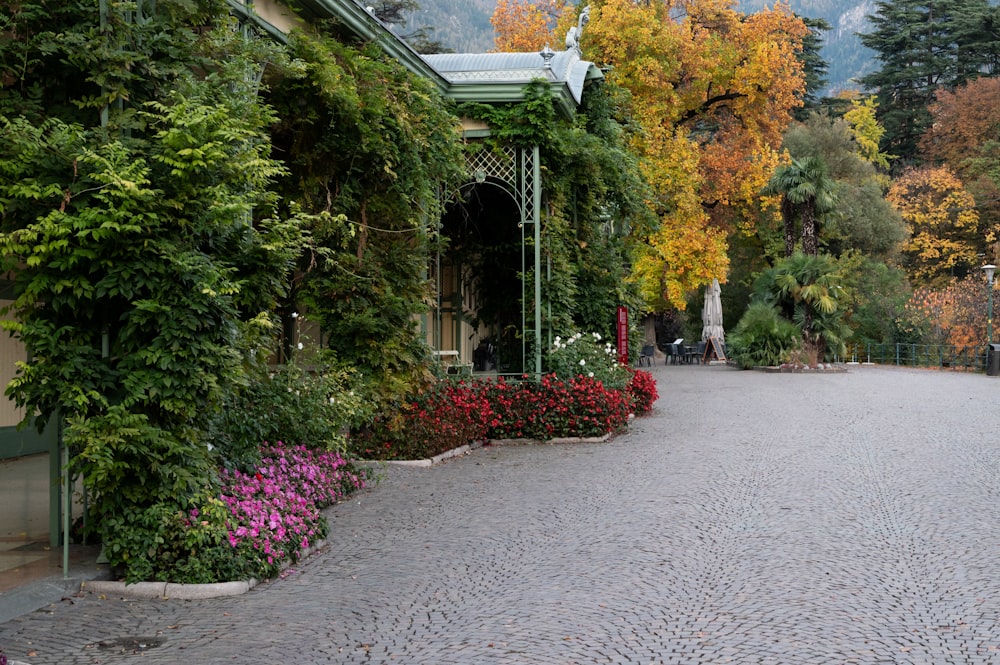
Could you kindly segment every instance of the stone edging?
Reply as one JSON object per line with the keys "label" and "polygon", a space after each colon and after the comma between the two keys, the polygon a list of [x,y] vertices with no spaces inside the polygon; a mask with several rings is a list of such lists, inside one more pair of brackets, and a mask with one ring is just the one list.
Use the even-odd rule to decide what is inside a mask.
{"label": "stone edging", "polygon": [[768,373],[796,373],[817,374],[848,373],[847,367],[828,365],[816,367],[815,368],[806,366],[801,367],[795,366],[755,366],[752,370]]}
{"label": "stone edging", "polygon": [[204,584],[184,584],[164,582],[140,582],[128,584],[122,581],[94,581],[81,583],[81,590],[91,593],[130,599],[180,599],[185,600],[215,598],[239,595],[247,592],[258,584],[258,580],[253,579],[246,581],[239,581]]}
{"label": "stone edging", "polygon": [[[248,592],[261,582],[256,579],[203,584],[185,584],[166,582],[140,582],[127,584],[123,581],[94,580],[81,582],[80,591],[134,600],[170,599],[185,600],[208,599],[240,595]],[[325,546],[325,541],[320,541],[304,550],[296,563],[300,562]],[[293,564],[286,560],[281,569],[286,570]]]}
{"label": "stone edging", "polygon": [[486,445],[500,446],[532,445],[537,444],[600,443],[608,441],[613,435],[609,433],[598,437],[560,437],[547,440],[531,439],[491,439],[483,441],[479,441],[450,450],[430,458],[411,460],[350,460],[352,464],[362,466],[376,466],[382,464],[415,467],[430,467],[447,459],[468,454]]}

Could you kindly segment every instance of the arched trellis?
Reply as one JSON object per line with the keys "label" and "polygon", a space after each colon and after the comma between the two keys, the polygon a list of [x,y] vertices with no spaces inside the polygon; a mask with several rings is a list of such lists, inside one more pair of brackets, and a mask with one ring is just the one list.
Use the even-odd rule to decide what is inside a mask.
{"label": "arched trellis", "polygon": [[[496,150],[480,150],[468,153],[466,160],[466,169],[473,182],[482,183],[488,179],[503,189],[514,198],[521,216],[518,226],[521,231],[521,334],[522,357],[528,360],[527,347],[529,338],[534,341],[534,373],[536,377],[542,375],[542,327],[541,212],[542,206],[541,167],[538,146],[530,148],[518,148],[511,146],[503,146]],[[524,277],[528,272],[527,232],[531,227],[534,253],[533,262],[534,316],[529,329],[527,315],[528,285]]]}
{"label": "arched trellis", "polygon": [[[528,359],[527,347],[529,339],[533,341],[533,372],[536,377],[542,373],[541,337],[541,184],[539,147],[519,148],[512,146],[503,146],[495,150],[484,149],[467,153],[466,164],[469,181],[466,186],[488,184],[499,188],[512,197],[520,213],[519,226],[521,233],[521,278],[522,294],[521,300],[522,358]],[[532,274],[533,316],[529,327],[528,311],[529,289],[527,277],[529,266],[529,259]],[[534,251],[531,259],[527,250],[529,228]],[[439,269],[437,288],[439,295],[442,287]],[[437,325],[440,331],[440,317]]]}

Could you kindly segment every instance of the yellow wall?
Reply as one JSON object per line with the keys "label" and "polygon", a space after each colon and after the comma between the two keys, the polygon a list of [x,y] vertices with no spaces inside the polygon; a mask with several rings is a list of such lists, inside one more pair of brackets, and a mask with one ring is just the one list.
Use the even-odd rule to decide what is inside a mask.
{"label": "yellow wall", "polygon": [[272,0],[256,0],[253,4],[253,8],[256,13],[269,23],[277,28],[282,32],[288,34],[293,28],[303,28],[307,24],[291,10],[283,5]]}
{"label": "yellow wall", "polygon": [[[24,361],[27,357],[24,345],[20,341],[13,338],[6,332],[0,332],[0,385],[5,389],[7,384],[15,377],[15,362]],[[0,427],[17,425],[24,416],[23,409],[17,408],[12,400],[0,395]],[[0,300],[0,307],[9,305],[12,301]]]}

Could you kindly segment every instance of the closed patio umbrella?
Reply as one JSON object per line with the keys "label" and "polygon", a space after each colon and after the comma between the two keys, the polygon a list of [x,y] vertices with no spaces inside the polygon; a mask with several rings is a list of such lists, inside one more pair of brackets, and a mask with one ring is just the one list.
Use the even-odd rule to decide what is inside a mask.
{"label": "closed patio umbrella", "polygon": [[711,285],[706,288],[704,306],[702,314],[703,324],[702,340],[707,341],[713,337],[721,345],[724,341],[725,334],[723,324],[723,317],[721,301],[721,288],[717,279],[714,279]]}

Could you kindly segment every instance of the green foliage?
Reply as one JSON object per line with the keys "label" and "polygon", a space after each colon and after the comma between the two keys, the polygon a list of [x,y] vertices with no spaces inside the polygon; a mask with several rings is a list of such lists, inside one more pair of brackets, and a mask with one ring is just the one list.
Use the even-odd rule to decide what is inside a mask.
{"label": "green foliage", "polygon": [[426,375],[429,353],[415,322],[430,300],[431,286],[426,276],[435,221],[440,215],[444,192],[456,180],[462,163],[457,120],[430,82],[417,78],[381,53],[377,44],[353,47],[321,35],[293,34],[289,47],[297,67],[272,79],[269,98],[280,115],[271,133],[277,149],[288,157],[289,176],[280,182],[281,193],[308,214],[329,213],[329,217],[310,227],[312,245],[299,264],[299,276],[283,307],[289,313],[301,306],[308,317],[322,326],[325,342],[344,363],[356,366],[370,387],[372,399],[389,402],[412,389]]}
{"label": "green foliage", "polygon": [[900,323],[905,315],[906,305],[912,291],[903,270],[878,261],[859,253],[852,253],[841,258],[843,285],[847,298],[844,307],[847,313],[847,321],[853,332],[852,339],[864,343],[900,343],[915,342],[912,336],[904,335]]}
{"label": "green foliage", "polygon": [[727,337],[727,350],[730,358],[742,368],[747,369],[759,366],[776,366],[786,361],[791,353],[798,347],[799,331],[795,325],[781,316],[774,306],[760,301],[752,302],[731,334]]}
{"label": "green foliage", "polygon": [[[215,468],[204,427],[231,388],[244,380],[244,357],[261,311],[273,307],[303,238],[286,220],[264,218],[275,200],[268,190],[283,168],[271,159],[264,129],[274,118],[256,95],[254,69],[265,49],[243,40],[233,28],[223,2],[168,3],[152,14],[148,3],[128,14],[109,4],[108,29],[101,31],[93,5],[63,2],[60,11],[26,2],[11,19],[7,29],[28,35],[20,69],[5,68],[0,107],[7,115],[0,118],[0,255],[15,281],[14,319],[3,324],[32,351],[6,392],[43,426],[61,417],[74,471],[82,473],[92,501],[92,522],[109,548],[112,563],[128,567],[133,580],[142,576],[146,546],[165,545],[172,515],[213,483]],[[3,38],[0,45],[7,55],[22,48]]]}
{"label": "green foliage", "polygon": [[122,514],[108,517],[102,529],[105,533],[104,550],[112,566],[125,570],[125,581],[129,583],[144,581],[163,581],[199,584],[248,579],[252,572],[245,561],[229,543],[227,524],[231,517],[224,504],[211,492],[201,492],[186,499],[166,498],[148,507],[129,506],[123,509]]}
{"label": "green foliage", "polygon": [[552,131],[556,124],[556,111],[547,80],[538,79],[530,82],[524,87],[524,99],[521,103],[506,105],[495,105],[476,103],[461,104],[457,110],[459,114],[485,121],[491,127],[491,140],[497,144],[512,145],[523,148],[547,145],[552,142]]}
{"label": "green foliage", "polygon": [[370,416],[352,372],[324,364],[314,369],[307,369],[294,362],[255,376],[248,384],[228,394],[224,406],[213,421],[209,437],[225,465],[247,471],[259,462],[258,454],[262,443],[280,441],[290,445],[302,445],[308,448],[343,451],[347,444],[345,434],[350,426],[367,420]]}
{"label": "green foliage", "polygon": [[808,256],[801,253],[775,263],[774,267],[763,272],[757,279],[754,286],[756,299],[775,307],[783,317],[793,322],[799,329],[806,352],[821,361],[828,352],[842,355],[844,343],[851,333],[846,324],[845,313],[846,294],[843,286],[845,279],[840,266],[830,256]]}
{"label": "green foliage", "polygon": [[871,145],[860,145],[858,135],[847,121],[814,112],[805,121],[790,128],[783,137],[783,145],[796,160],[804,160],[812,158],[821,160],[827,167],[835,203],[819,229],[819,244],[836,257],[851,250],[858,250],[870,255],[891,258],[898,254],[900,244],[906,237],[905,225],[898,211],[884,199],[883,178],[863,153],[872,149]]}

